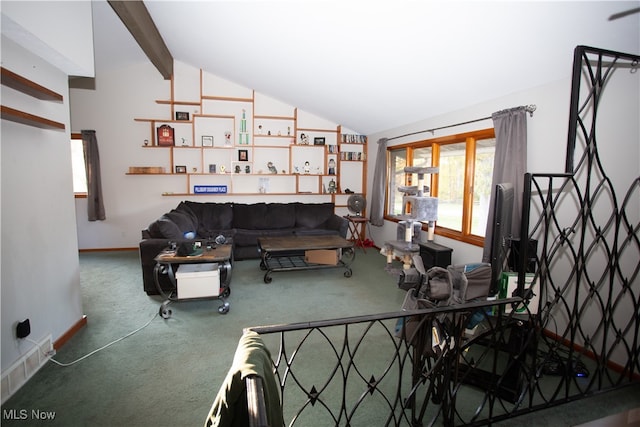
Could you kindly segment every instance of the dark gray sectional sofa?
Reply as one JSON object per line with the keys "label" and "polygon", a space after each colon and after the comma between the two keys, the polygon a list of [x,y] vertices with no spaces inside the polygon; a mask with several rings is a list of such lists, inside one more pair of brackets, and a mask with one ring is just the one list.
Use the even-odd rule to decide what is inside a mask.
{"label": "dark gray sectional sofa", "polygon": [[[233,252],[235,260],[256,259],[260,257],[256,240],[261,236],[308,235],[324,235],[335,234],[346,238],[349,223],[345,218],[334,214],[334,203],[260,203],[250,204],[183,201],[174,209],[164,214],[142,231],[142,239],[139,246],[143,277],[144,290],[148,295],[158,294],[153,275],[156,255],[173,242],[177,244],[190,240],[213,241],[216,237],[221,235],[233,242],[234,247]],[[185,238],[186,233],[195,233],[194,239]],[[161,286],[168,289],[168,283],[161,282]]]}

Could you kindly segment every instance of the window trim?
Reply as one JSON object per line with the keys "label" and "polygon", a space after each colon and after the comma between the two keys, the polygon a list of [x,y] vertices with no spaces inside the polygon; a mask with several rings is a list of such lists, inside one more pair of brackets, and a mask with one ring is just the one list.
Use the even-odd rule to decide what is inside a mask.
{"label": "window trim", "polygon": [[[84,199],[88,197],[88,193],[86,192],[74,192],[74,198],[79,199]],[[72,132],[70,136],[72,140],[77,139],[82,139],[82,133],[76,132]]]}
{"label": "window trim", "polygon": [[[481,247],[484,247],[484,237],[471,234],[471,226],[474,188],[473,183],[475,172],[476,150],[476,141],[495,138],[495,128],[488,128],[468,132],[395,145],[387,147],[387,170],[391,169],[390,160],[392,151],[406,149],[407,165],[413,158],[413,149],[427,147],[432,147],[432,166],[440,167],[440,146],[462,142],[466,143],[465,152],[465,167],[462,226],[462,231],[453,230],[436,224],[435,234],[455,240]],[[384,213],[384,219],[393,222],[400,222],[398,218],[389,214],[389,200],[391,193],[389,177],[386,183]],[[439,174],[432,174],[430,184],[431,194],[437,195],[439,187]],[[427,226],[423,223],[422,229],[427,232]]]}

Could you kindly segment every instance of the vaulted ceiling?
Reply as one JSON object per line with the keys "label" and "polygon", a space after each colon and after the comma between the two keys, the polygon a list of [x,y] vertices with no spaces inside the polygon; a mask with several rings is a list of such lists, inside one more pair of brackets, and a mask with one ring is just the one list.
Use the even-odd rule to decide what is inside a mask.
{"label": "vaulted ceiling", "polygon": [[[231,1],[144,1],[145,5],[173,58],[261,92],[341,124],[354,131],[367,134],[404,125],[568,77],[571,70],[573,50],[578,44],[638,54],[640,50],[640,13],[631,13],[612,20],[610,15],[638,8],[640,2],[578,1],[457,1],[259,0]],[[97,75],[103,69],[148,59],[105,0],[93,2]]]}

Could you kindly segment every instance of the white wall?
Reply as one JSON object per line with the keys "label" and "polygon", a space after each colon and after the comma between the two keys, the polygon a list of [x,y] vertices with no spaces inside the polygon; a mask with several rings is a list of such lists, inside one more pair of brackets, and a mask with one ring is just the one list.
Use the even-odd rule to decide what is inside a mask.
{"label": "white wall", "polygon": [[[28,341],[18,341],[15,337],[16,322],[29,318],[31,323],[31,339],[39,341],[51,334],[54,342],[82,317],[77,240],[70,157],[69,131],[44,130],[3,120],[1,129],[2,183],[2,253],[1,286],[2,322],[1,326],[3,371],[34,345]],[[3,104],[22,107],[27,111],[69,124],[68,95],[68,79],[66,74],[3,37],[2,42],[2,66],[25,76],[63,95],[65,100],[62,104],[40,101],[3,86],[2,91]]]}
{"label": "white wall", "polygon": [[[29,46],[29,50],[57,68],[65,71],[68,75],[89,77],[94,75],[93,43],[91,11],[92,1],[2,1],[1,7],[2,13],[2,33],[10,39],[20,45]],[[62,32],[60,28],[67,29]]]}
{"label": "white wall", "polygon": [[148,156],[163,155],[158,150],[141,150],[144,139],[150,139],[148,123],[134,122],[133,117],[162,117],[167,108],[158,104],[154,100],[168,99],[171,82],[165,81],[150,62],[146,61],[127,68],[105,73],[97,72],[94,90],[70,89],[71,131],[95,130],[100,154],[103,191],[106,221],[87,222],[86,199],[77,199],[78,235],[80,249],[136,247],[140,239],[140,230],[150,223],[150,218],[158,216],[177,204],[177,200],[160,196],[166,177],[125,176],[129,166],[153,164],[153,160],[135,158],[144,154]]}
{"label": "white wall", "polygon": [[40,342],[50,336],[54,342],[82,319],[77,238],[71,169],[68,75],[92,76],[93,58],[91,2],[12,2],[2,1],[2,66],[62,95],[64,99],[62,103],[42,101],[2,85],[2,104],[65,124],[65,131],[45,130],[4,120],[1,129],[1,283],[1,365],[3,376],[3,401],[6,396],[5,374],[9,368],[35,346],[30,342],[14,338],[16,323],[29,317],[31,325],[30,339]]}
{"label": "white wall", "polygon": [[[566,145],[569,112],[570,78],[547,85],[517,93],[465,109],[369,136],[368,169],[368,188],[371,188],[377,154],[376,142],[382,137],[391,138],[409,133],[451,125],[490,116],[493,112],[522,105],[536,104],[537,108],[532,118],[528,118],[528,139],[529,143],[528,160],[528,172],[562,172],[564,168],[564,152]],[[482,248],[436,235],[434,242],[453,248],[452,263],[479,262],[482,258]],[[389,145],[396,145],[430,138],[462,133],[475,130],[493,127],[491,119],[437,131],[433,135],[429,132],[390,141]],[[379,246],[386,240],[394,240],[396,233],[396,222],[385,221],[384,227],[371,227],[373,239]],[[551,157],[548,153],[555,153]]]}
{"label": "white wall", "polygon": [[[169,157],[165,149],[142,149],[143,141],[150,138],[150,123],[137,121],[133,118],[160,119],[171,117],[169,106],[155,101],[170,99],[171,83],[163,79],[151,63],[145,61],[126,68],[109,71],[97,70],[95,90],[70,89],[70,100],[73,133],[87,128],[96,130],[100,154],[106,221],[90,222],[86,220],[86,199],[76,199],[76,211],[78,220],[79,249],[119,248],[138,248],[142,230],[164,213],[176,207],[179,202],[185,199],[207,202],[237,201],[241,203],[305,201],[315,203],[331,201],[330,195],[287,195],[163,196],[163,192],[184,193],[186,189],[185,176],[126,175],[129,166],[169,166]],[[199,97],[200,73],[198,69],[176,61],[173,68],[176,74],[174,87],[176,100],[183,101],[188,100],[197,101]],[[227,85],[243,93],[235,97],[251,97],[252,89],[237,86],[225,81]],[[326,121],[321,124],[307,127],[336,129],[337,124]],[[298,123],[311,120],[313,116],[298,110]],[[180,108],[193,114],[198,107],[189,105]],[[216,80],[215,76],[205,73],[205,91],[208,80]],[[340,197],[336,204],[345,204],[345,198]],[[223,91],[231,89],[221,86]]]}
{"label": "white wall", "polygon": [[[370,142],[375,143],[381,137],[392,137],[420,130],[434,128],[489,116],[492,112],[521,105],[534,104],[538,107],[532,118],[528,118],[528,173],[564,173],[565,165],[569,118],[571,79],[567,78],[554,83],[514,94],[450,114],[370,136]],[[640,122],[640,76],[622,68],[607,85],[599,105],[597,135],[599,157],[605,172],[616,192],[618,208],[622,203],[627,191],[640,175]],[[572,283],[575,260],[565,244],[555,255],[551,275],[556,286],[571,283],[565,295],[567,301],[572,302],[574,292],[580,292],[583,300],[590,290],[587,281],[582,279],[579,284]],[[482,257],[482,248],[437,236],[434,241],[453,248],[452,263],[457,264],[480,261]],[[580,320],[581,332],[597,342],[602,340],[601,322],[604,315],[598,304],[590,302]],[[610,261],[603,244],[589,256],[586,267],[590,280],[598,281],[606,271],[606,266]],[[612,206],[607,191],[592,200],[591,211],[598,226],[604,226],[611,216]],[[574,196],[564,198],[557,209],[558,221],[565,227],[572,225],[580,211]],[[638,250],[629,244],[619,259],[623,278],[632,277],[638,263]],[[627,324],[634,314],[633,300],[623,297],[616,307],[615,318],[618,326]],[[384,227],[372,227],[373,240],[380,245],[386,240],[395,240],[396,222],[385,221]],[[438,137],[493,126],[490,120],[435,132]],[[626,211],[630,224],[637,224],[640,219],[640,200],[637,188]],[[570,321],[565,309],[560,303],[553,311],[556,331],[562,331]],[[628,355],[625,348],[617,348],[607,357],[616,363],[625,365]],[[375,144],[369,145],[369,176],[371,185],[376,156]],[[431,137],[430,133],[391,141],[392,145]],[[535,198],[532,203],[532,225],[541,211]],[[569,237],[574,249],[578,249],[580,230]],[[605,235],[611,249],[613,239],[613,230]],[[626,333],[627,342],[633,342],[634,329]],[[620,292],[619,283],[614,283],[613,298]],[[631,286],[636,293],[640,284],[637,278]],[[583,154],[582,143],[578,142],[576,153]],[[595,171],[592,178],[599,181],[603,176]],[[577,179],[583,185],[586,179],[583,172]],[[621,230],[620,243],[627,235],[626,230]],[[593,231],[587,230],[587,245]],[[610,331],[609,344],[616,332]],[[582,344],[580,337],[576,337],[577,344]]]}
{"label": "white wall", "polygon": [[[369,136],[368,159],[368,189],[372,186],[377,151],[376,142],[383,137],[391,138],[408,133],[450,125],[489,116],[496,111],[521,105],[535,104],[538,108],[527,123],[528,143],[528,173],[564,173],[568,127],[571,84],[570,69],[567,78],[547,85],[516,93],[462,110]],[[615,102],[610,102],[612,107],[607,114],[620,117],[623,122],[632,124],[632,126],[610,127],[605,143],[600,148],[610,164],[615,165],[617,161],[626,166],[609,168],[607,172],[615,183],[630,183],[632,179],[639,175],[640,164],[634,160],[640,157],[638,142],[638,105],[621,104],[616,108]],[[453,248],[452,263],[478,262],[482,257],[482,248],[470,245],[436,235],[435,241]],[[433,136],[428,133],[392,140],[389,145],[396,145],[418,140],[455,134],[494,126],[490,120],[473,123],[438,131]],[[371,227],[373,240],[379,245],[386,240],[394,240],[396,233],[396,222],[385,221],[383,227]],[[637,80],[627,79],[628,85],[607,96],[616,100],[626,92],[638,93]]]}

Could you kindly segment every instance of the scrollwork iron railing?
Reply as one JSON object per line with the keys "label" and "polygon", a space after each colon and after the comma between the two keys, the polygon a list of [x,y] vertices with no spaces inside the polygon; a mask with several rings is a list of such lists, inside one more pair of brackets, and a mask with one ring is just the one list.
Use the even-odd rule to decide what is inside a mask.
{"label": "scrollwork iron railing", "polygon": [[[251,328],[261,334],[273,354],[274,372],[279,382],[285,423],[290,426],[326,425],[363,426],[482,425],[640,382],[640,177],[624,178],[608,176],[598,146],[611,115],[601,113],[610,103],[620,104],[622,97],[631,96],[637,113],[639,92],[626,90],[622,96],[607,97],[605,89],[616,88],[614,76],[636,80],[631,87],[637,87],[639,56],[580,46],[575,49],[566,170],[558,174],[526,174],[519,265],[524,267],[534,257],[534,272],[518,271],[518,287],[513,298],[429,309],[298,324]],[[525,294],[525,282],[530,283],[540,303],[526,304],[532,293]],[[531,240],[537,240],[536,254],[528,253]],[[630,134],[638,136],[636,113]],[[472,333],[468,330],[471,320],[479,325]],[[415,328],[410,331],[406,326],[413,320]],[[609,150],[616,141],[607,140]]]}
{"label": "scrollwork iron railing", "polygon": [[[520,405],[528,393],[527,382],[538,374],[530,366],[535,366],[536,334],[529,316],[512,311],[506,315],[501,308],[522,302],[519,297],[496,301],[486,301],[436,308],[286,325],[249,328],[261,335],[267,347],[273,349],[274,372],[281,389],[281,402],[284,418],[290,426],[328,425],[343,426],[368,426],[431,425],[442,422],[446,425],[475,423],[488,415],[494,419],[504,418]],[[481,329],[471,334],[467,328],[472,315],[480,316]],[[413,328],[403,327],[413,322]]]}

